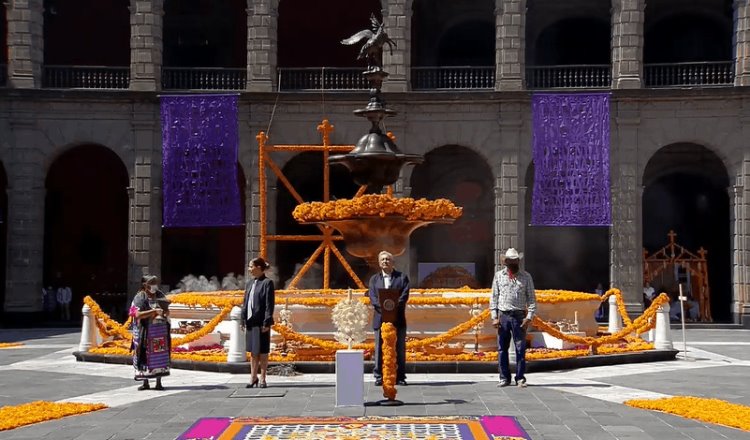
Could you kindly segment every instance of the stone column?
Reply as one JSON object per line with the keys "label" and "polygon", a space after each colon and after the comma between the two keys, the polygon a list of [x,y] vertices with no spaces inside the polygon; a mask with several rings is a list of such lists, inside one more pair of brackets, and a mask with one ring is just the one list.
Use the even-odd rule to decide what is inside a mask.
{"label": "stone column", "polygon": [[42,312],[42,296],[44,235],[45,173],[43,166],[43,155],[38,146],[39,138],[35,119],[10,120],[14,141],[10,156],[10,163],[6,164],[9,184],[8,189],[6,288],[4,309],[6,313],[23,315]]}
{"label": "stone column", "polygon": [[140,285],[140,279],[145,273],[161,275],[161,227],[162,223],[161,178],[161,165],[160,154],[156,152],[161,149],[160,127],[158,123],[158,115],[143,109],[143,113],[137,114],[132,122],[133,137],[135,149],[135,163],[131,168],[130,185],[129,260],[129,301]]}
{"label": "stone column", "polygon": [[611,48],[612,84],[612,89],[634,89],[641,88],[643,84],[643,60],[645,0],[612,0],[612,44]]}
{"label": "stone column", "polygon": [[524,217],[525,193],[523,189],[525,171],[520,168],[522,153],[521,145],[528,145],[527,140],[523,135],[523,120],[521,119],[524,109],[519,102],[510,102],[501,104],[499,121],[503,150],[497,154],[500,158],[499,162],[492,164],[495,176],[495,249],[493,260],[497,271],[499,263],[499,255],[512,246],[524,252],[523,227],[525,221]]}
{"label": "stone column", "polygon": [[750,0],[735,0],[733,5],[734,7],[734,16],[735,32],[734,39],[735,71],[735,86],[750,86]]}
{"label": "stone column", "polygon": [[163,32],[163,0],[130,0],[130,26],[131,32],[130,41],[131,53],[130,76],[130,89],[140,91],[155,91],[161,89],[161,79],[163,44],[162,36]]}
{"label": "stone column", "polygon": [[8,61],[8,86],[18,88],[40,88],[42,84],[42,67],[44,62],[43,17],[43,0],[6,0]]}
{"label": "stone column", "polygon": [[279,0],[247,0],[247,16],[248,26],[247,33],[248,37],[247,46],[247,90],[254,92],[271,92],[277,89],[278,13]]}
{"label": "stone column", "polygon": [[526,17],[526,0],[495,0],[496,46],[496,70],[495,89],[502,91],[512,91],[523,90],[525,86],[525,39]]}
{"label": "stone column", "polygon": [[[746,328],[750,328],[750,290],[747,285],[750,281],[750,234],[750,192],[744,185],[736,185],[729,188],[730,210],[730,219],[732,242],[732,268],[733,299],[732,310],[735,322],[740,323]],[[744,161],[743,166],[743,175],[741,180],[746,183],[750,177],[750,161]]]}
{"label": "stone column", "polygon": [[611,286],[619,288],[622,292],[628,313],[632,315],[640,314],[642,310],[642,289],[643,283],[642,256],[642,188],[638,182],[637,160],[638,128],[640,121],[637,109],[623,108],[623,103],[617,103],[616,121],[612,135],[611,168],[610,172],[612,185],[611,191],[612,223],[610,230],[610,278]]}
{"label": "stone column", "polygon": [[383,85],[383,92],[406,92],[410,90],[411,72],[411,38],[412,0],[386,0],[387,4],[382,11],[383,19],[388,36],[396,43],[392,56],[388,46],[384,47],[383,56],[383,69],[390,74],[387,80]]}

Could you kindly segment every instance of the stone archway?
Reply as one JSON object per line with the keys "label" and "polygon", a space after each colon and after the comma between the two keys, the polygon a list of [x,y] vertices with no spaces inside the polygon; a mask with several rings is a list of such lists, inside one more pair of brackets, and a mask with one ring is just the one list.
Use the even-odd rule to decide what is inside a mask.
{"label": "stone archway", "polygon": [[[651,253],[668,243],[668,232],[673,229],[677,234],[677,242],[691,251],[697,251],[701,246],[708,251],[707,257],[711,298],[711,313],[715,321],[731,321],[732,288],[729,195],[727,191],[729,179],[726,167],[717,155],[704,146],[687,143],[667,145],[657,151],[647,163],[643,177],[644,189],[642,199],[643,247]],[[669,286],[653,285],[658,290],[669,290]]]}
{"label": "stone archway", "polygon": [[[469,148],[456,145],[448,145],[434,149],[426,154],[424,163],[415,167],[411,174],[412,197],[429,199],[448,198],[458,206],[463,207],[463,215],[453,225],[431,225],[418,229],[412,234],[411,247],[416,253],[417,263],[464,263],[473,264],[475,278],[479,286],[486,287],[490,285],[494,274],[494,177],[490,166],[484,158]],[[420,279],[427,273],[418,273]]]}
{"label": "stone archway", "polygon": [[[71,315],[74,320],[80,313],[83,297],[104,292],[121,295],[122,303],[118,312],[123,313],[128,273],[128,234],[129,202],[127,190],[129,178],[127,169],[116,153],[105,147],[93,143],[72,148],[56,158],[49,168],[46,178],[43,285],[58,288],[64,285],[72,289]],[[112,304],[101,304],[105,310],[118,307],[113,299]],[[56,319],[55,313],[48,309],[47,319]]]}
{"label": "stone archway", "polygon": [[[533,276],[536,289],[559,289],[580,291],[593,293],[600,283],[606,290],[609,283],[610,260],[609,255],[609,227],[566,227],[532,226],[527,222],[525,229],[525,241],[524,245],[525,259],[525,267]],[[532,162],[528,167],[525,179],[527,189],[525,197],[525,218],[530,220],[534,181],[534,166]]]}
{"label": "stone archway", "polygon": [[581,64],[598,65],[609,64],[611,55],[610,46],[610,23],[597,17],[577,17],[563,19],[552,24],[542,30],[527,52],[527,60],[539,66]]}
{"label": "stone archway", "polygon": [[[235,276],[246,275],[245,258],[245,242],[246,226],[243,224],[234,226],[210,227],[171,227],[162,229],[162,283],[174,288],[186,276],[191,274],[197,277],[203,275],[208,279],[215,275],[220,283],[223,277],[231,273]],[[245,208],[245,199],[246,181],[244,172],[240,164],[237,164],[237,177],[242,219],[246,219]]]}

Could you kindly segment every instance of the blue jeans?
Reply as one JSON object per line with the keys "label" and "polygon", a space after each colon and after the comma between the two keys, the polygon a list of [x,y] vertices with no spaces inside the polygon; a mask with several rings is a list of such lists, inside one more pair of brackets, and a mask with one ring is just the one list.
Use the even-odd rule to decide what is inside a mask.
{"label": "blue jeans", "polygon": [[500,380],[511,380],[509,368],[509,356],[508,351],[511,339],[514,341],[516,354],[516,373],[515,380],[517,381],[524,378],[526,363],[525,358],[526,340],[525,342],[526,331],[521,325],[526,313],[519,311],[520,312],[499,313],[500,322],[498,328],[498,352]]}
{"label": "blue jeans", "polygon": [[[407,331],[406,327],[399,327],[397,330],[396,351],[397,361],[397,380],[406,380],[405,367],[405,355],[406,335]],[[381,330],[376,328],[375,333],[375,347],[373,355],[374,357],[375,363],[373,371],[373,375],[376,380],[382,379],[382,345]]]}

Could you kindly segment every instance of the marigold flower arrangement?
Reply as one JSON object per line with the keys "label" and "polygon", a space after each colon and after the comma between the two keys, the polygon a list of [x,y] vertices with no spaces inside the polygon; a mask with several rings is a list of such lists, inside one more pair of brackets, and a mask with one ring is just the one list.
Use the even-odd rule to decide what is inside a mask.
{"label": "marigold flower arrangement", "polygon": [[389,400],[395,400],[397,392],[395,386],[397,378],[397,370],[396,351],[395,353],[397,334],[395,326],[392,323],[388,322],[382,324],[381,328],[382,346],[382,352],[383,396]]}
{"label": "marigold flower arrangement", "polygon": [[444,199],[429,200],[425,199],[397,198],[387,194],[369,194],[351,199],[342,199],[326,202],[311,202],[297,205],[292,214],[295,219],[300,222],[311,222],[329,220],[338,220],[369,216],[401,216],[409,220],[424,220],[457,219],[462,215],[462,208],[455,206],[450,200]]}
{"label": "marigold flower arrangement", "polygon": [[11,348],[15,348],[23,346],[24,344],[19,342],[5,343],[0,342],[0,349]]}

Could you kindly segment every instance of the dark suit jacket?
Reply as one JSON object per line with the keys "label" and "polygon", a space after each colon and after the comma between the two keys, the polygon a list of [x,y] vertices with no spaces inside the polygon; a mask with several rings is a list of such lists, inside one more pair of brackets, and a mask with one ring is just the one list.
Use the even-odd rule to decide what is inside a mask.
{"label": "dark suit jacket", "polygon": [[[407,275],[401,272],[394,270],[391,275],[391,283],[390,288],[402,290],[399,298],[397,312],[397,322],[393,324],[398,328],[406,328],[405,308],[409,297],[409,279]],[[378,293],[378,289],[385,288],[384,279],[381,271],[372,276],[369,282],[369,287],[368,294],[370,301],[374,308],[373,323],[373,329],[378,330],[381,326],[382,322],[382,318]]]}
{"label": "dark suit jacket", "polygon": [[242,306],[242,316],[246,321],[246,327],[260,327],[262,326],[269,327],[275,323],[273,317],[275,301],[275,290],[273,281],[263,275],[258,278],[253,294],[253,306],[251,319],[247,321],[247,310],[249,302],[249,296],[254,279],[248,280]]}

